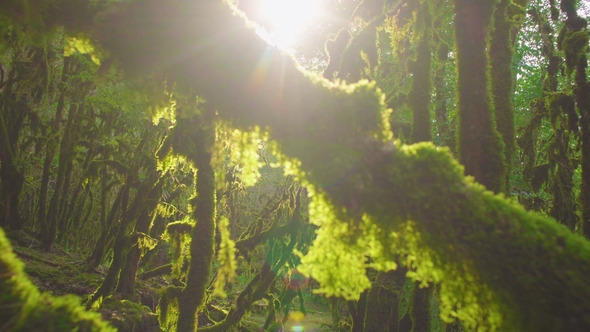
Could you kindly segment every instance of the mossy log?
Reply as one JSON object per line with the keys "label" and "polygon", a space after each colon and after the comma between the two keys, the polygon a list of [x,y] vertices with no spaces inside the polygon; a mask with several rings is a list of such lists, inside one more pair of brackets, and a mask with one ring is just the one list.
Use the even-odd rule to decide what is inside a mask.
{"label": "mossy log", "polygon": [[75,296],[54,297],[49,294],[40,292],[25,275],[22,262],[16,258],[2,228],[0,230],[0,331],[56,331],[117,331],[100,319],[100,314],[85,311]]}

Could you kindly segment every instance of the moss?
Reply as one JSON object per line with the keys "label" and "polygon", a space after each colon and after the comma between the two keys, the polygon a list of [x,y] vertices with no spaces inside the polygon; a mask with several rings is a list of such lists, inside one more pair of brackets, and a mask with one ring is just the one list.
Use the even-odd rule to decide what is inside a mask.
{"label": "moss", "polygon": [[449,54],[450,48],[448,44],[444,42],[441,42],[438,47],[437,50],[437,59],[442,62],[448,60],[448,56]]}
{"label": "moss", "polygon": [[148,307],[126,300],[119,300],[110,295],[102,301],[99,311],[103,316],[106,319],[121,332],[144,331],[148,332],[161,331],[159,327],[157,316]]}
{"label": "moss", "polygon": [[409,59],[408,63],[413,65],[408,70],[413,73],[411,86],[408,98],[408,105],[412,110],[413,118],[411,136],[411,142],[415,143],[419,142],[432,140],[431,127],[431,117],[429,108],[431,99],[431,34],[431,15],[428,1],[425,1],[420,4],[417,15],[417,20],[413,38],[414,43],[416,43],[416,60]]}
{"label": "moss", "polygon": [[170,234],[187,234],[191,232],[193,228],[193,224],[189,222],[183,221],[179,221],[177,222],[173,222],[168,224],[166,228],[166,232]]}
{"label": "moss", "polygon": [[3,330],[18,331],[68,331],[72,330],[85,331],[116,331],[101,319],[99,314],[85,311],[75,296],[55,297],[39,291],[24,274],[22,263],[15,257],[2,229],[0,228],[0,308],[0,320]]}
{"label": "moss", "polygon": [[570,31],[566,32],[560,45],[563,50],[565,54],[566,66],[568,75],[574,72],[579,62],[580,58],[583,54],[587,53],[588,49],[589,36],[587,31],[581,30],[583,31]]}
{"label": "moss", "polygon": [[503,192],[506,180],[505,145],[496,127],[496,122],[490,93],[489,68],[486,52],[487,44],[487,34],[494,10],[494,2],[490,1],[466,0],[455,0],[455,31],[457,55],[458,81],[458,108],[459,112],[458,149],[460,160],[465,167],[466,173],[475,177],[477,181],[481,183],[494,192]]}
{"label": "moss", "polygon": [[175,330],[177,325],[179,312],[178,305],[178,299],[184,287],[176,286],[169,286],[163,290],[157,308],[158,320],[161,328],[166,331],[170,331]]}
{"label": "moss", "polygon": [[518,30],[522,20],[520,11],[511,11],[510,9],[514,7],[511,0],[501,0],[497,5],[493,18],[493,27],[489,41],[489,48],[491,91],[494,106],[493,110],[497,129],[501,136],[505,147],[504,153],[505,173],[504,185],[503,186],[505,192],[510,192],[510,177],[512,166],[513,157],[515,152],[515,141],[514,108],[512,101],[514,90],[514,76],[512,70],[512,62],[515,42],[514,37],[517,34],[513,33]]}
{"label": "moss", "polygon": [[[196,315],[205,298],[205,293],[209,282],[210,272],[214,252],[215,236],[215,174],[211,164],[211,150],[214,140],[214,126],[201,118],[197,121],[193,117],[192,121],[185,119],[187,123],[198,123],[196,127],[179,127],[175,128],[173,143],[174,150],[185,155],[193,161],[197,169],[196,197],[191,198],[191,204],[193,208],[192,219],[196,221],[196,225],[192,228],[191,239],[189,247],[190,255],[190,260],[185,287],[177,298],[179,314],[176,328],[170,330],[185,331],[194,331],[197,326]],[[182,143],[182,150],[179,146],[179,137],[188,137],[188,141]],[[197,134],[189,137],[190,133]]]}

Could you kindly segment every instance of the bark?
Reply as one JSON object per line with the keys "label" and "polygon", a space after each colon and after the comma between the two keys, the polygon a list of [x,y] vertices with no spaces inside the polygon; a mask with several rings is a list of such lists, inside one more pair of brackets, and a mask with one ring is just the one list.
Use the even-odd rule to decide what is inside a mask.
{"label": "bark", "polygon": [[415,143],[432,140],[430,106],[432,85],[431,82],[431,38],[432,32],[431,15],[428,1],[423,1],[419,7],[417,17],[416,29],[414,39],[417,43],[416,50],[416,59],[411,61],[413,75],[411,89],[408,96],[408,105],[412,109],[413,119],[411,135],[411,142]]}
{"label": "bark", "polygon": [[497,130],[490,96],[489,71],[488,58],[486,53],[488,32],[494,8],[493,1],[467,0],[455,0],[455,29],[458,76],[458,106],[459,118],[458,141],[458,150],[461,162],[465,167],[466,174],[473,176],[490,190],[497,193],[504,191],[505,178],[506,174],[504,152],[504,145]]}
{"label": "bark", "polygon": [[[190,128],[185,126],[195,122],[185,120],[185,124],[181,128],[181,122],[177,122],[175,132],[177,143],[173,145],[176,150],[192,159],[197,169],[196,196],[191,202],[194,207],[193,219],[197,222],[193,229],[190,245],[190,254],[191,258],[187,276],[186,286],[182,291],[178,299],[179,307],[179,316],[177,324],[177,331],[195,331],[197,327],[196,315],[205,298],[206,288],[209,282],[214,251],[215,241],[215,194],[214,171],[211,165],[211,155],[210,148],[214,138],[212,128],[202,126],[212,126],[208,124],[198,123]],[[186,141],[182,142],[181,136],[187,137],[189,132],[194,132],[196,127],[196,135],[188,145]]]}
{"label": "bark", "polygon": [[51,125],[51,132],[48,133],[48,138],[45,147],[45,156],[42,173],[39,196],[37,215],[37,219],[38,223],[42,229],[46,228],[47,218],[46,208],[47,208],[48,187],[51,169],[50,169],[54,159],[56,148],[57,150],[57,141],[59,133],[60,125],[62,121],[62,116],[65,105],[65,100],[69,90],[65,85],[69,75],[69,73],[71,58],[68,57],[64,59],[61,80],[62,90],[58,99],[55,116]]}
{"label": "bark", "polygon": [[501,134],[505,148],[504,153],[506,169],[503,189],[506,193],[510,193],[510,183],[509,179],[512,167],[512,161],[515,150],[515,137],[514,108],[512,101],[515,86],[514,75],[511,68],[515,41],[513,40],[514,30],[514,26],[512,22],[516,23],[513,17],[508,18],[508,10],[512,4],[512,0],[501,0],[498,4],[493,17],[493,28],[490,36],[489,51],[491,82],[491,92],[493,97],[494,113],[498,132]]}
{"label": "bark", "polygon": [[[116,291],[129,297],[133,297],[135,290],[135,284],[137,272],[142,253],[145,249],[139,246],[139,240],[135,240],[135,243],[131,242],[129,244],[130,248],[127,256],[126,263],[121,272]],[[160,178],[158,182],[150,192],[146,198],[144,204],[145,206],[136,223],[134,232],[136,233],[148,234],[155,210],[161,198],[163,191],[164,178]]]}
{"label": "bark", "polygon": [[399,314],[399,304],[401,297],[401,291],[406,280],[406,275],[407,269],[401,267],[396,270],[387,272],[379,272],[376,279],[371,288],[368,295],[367,311],[365,317],[365,331],[379,331],[400,332],[399,323],[400,319]]}

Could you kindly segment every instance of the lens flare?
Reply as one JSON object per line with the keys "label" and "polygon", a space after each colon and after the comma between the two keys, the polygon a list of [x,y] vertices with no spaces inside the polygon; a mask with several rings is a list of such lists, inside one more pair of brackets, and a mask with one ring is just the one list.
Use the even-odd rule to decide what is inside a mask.
{"label": "lens flare", "polygon": [[272,22],[278,34],[283,35],[286,37],[292,37],[298,33],[304,25],[316,15],[318,11],[318,0],[263,0],[263,6],[262,6],[264,13]]}

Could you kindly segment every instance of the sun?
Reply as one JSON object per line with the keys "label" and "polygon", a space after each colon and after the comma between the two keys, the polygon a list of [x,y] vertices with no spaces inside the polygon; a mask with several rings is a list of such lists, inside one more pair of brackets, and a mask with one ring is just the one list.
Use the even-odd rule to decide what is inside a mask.
{"label": "sun", "polygon": [[276,34],[285,39],[295,38],[304,26],[318,14],[318,0],[262,0],[262,4],[261,8],[264,15],[272,24]]}

